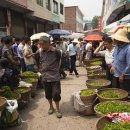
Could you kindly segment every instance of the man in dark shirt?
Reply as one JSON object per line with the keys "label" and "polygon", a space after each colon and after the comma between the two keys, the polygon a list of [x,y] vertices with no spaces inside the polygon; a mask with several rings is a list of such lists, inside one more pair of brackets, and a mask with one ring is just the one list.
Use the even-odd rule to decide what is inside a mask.
{"label": "man in dark shirt", "polygon": [[61,99],[61,95],[60,97],[61,91],[60,75],[59,70],[60,66],[61,52],[55,48],[56,47],[51,46],[50,42],[50,38],[45,36],[44,36],[40,38],[39,42],[40,48],[42,48],[43,49],[41,53],[40,60],[39,59],[41,66],[42,82],[43,82],[45,89],[45,93],[46,97],[48,100],[50,107],[48,114],[52,114],[54,113],[54,109],[53,105],[52,100],[55,102],[56,106],[56,114],[57,118],[61,118],[62,116],[61,111],[60,113],[59,102]]}

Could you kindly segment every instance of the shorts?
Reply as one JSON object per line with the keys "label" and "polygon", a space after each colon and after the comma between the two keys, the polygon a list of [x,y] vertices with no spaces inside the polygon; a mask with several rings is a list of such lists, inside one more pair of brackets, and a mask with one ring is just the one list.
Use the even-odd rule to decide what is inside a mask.
{"label": "shorts", "polygon": [[61,85],[60,81],[55,81],[57,82],[43,82],[44,87],[45,89],[45,93],[46,99],[51,100],[49,99],[53,99],[55,102],[59,102],[61,99],[61,95],[60,97],[61,91]]}

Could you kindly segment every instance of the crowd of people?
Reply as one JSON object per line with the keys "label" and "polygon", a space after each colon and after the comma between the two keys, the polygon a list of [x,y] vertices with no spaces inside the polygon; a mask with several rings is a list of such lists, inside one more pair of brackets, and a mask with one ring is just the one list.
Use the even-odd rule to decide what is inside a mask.
{"label": "crowd of people", "polygon": [[1,39],[0,58],[0,86],[8,85],[13,91],[18,86],[19,80],[19,74],[26,71],[32,71],[41,73],[41,82],[45,88],[45,94],[50,106],[48,113],[50,114],[54,113],[55,110],[53,106],[53,100],[55,102],[56,108],[56,114],[58,118],[62,117],[60,110],[59,103],[61,99],[61,86],[60,79],[65,79],[67,75],[65,71],[69,71],[69,74],[72,75],[74,74],[77,78],[80,76],[76,68],[77,64],[82,66],[85,59],[90,59],[94,57],[99,56],[104,57],[105,64],[104,68],[106,69],[106,78],[112,82],[111,87],[114,87],[123,89],[130,93],[130,89],[129,85],[130,81],[130,58],[129,60],[130,52],[130,41],[128,37],[128,33],[126,27],[118,31],[112,37],[106,36],[104,37],[102,42],[83,41],[82,39],[67,39],[63,37],[55,37],[52,42],[50,36],[43,36],[38,39],[31,41],[30,37],[17,38],[13,38],[10,36],[6,36]]}

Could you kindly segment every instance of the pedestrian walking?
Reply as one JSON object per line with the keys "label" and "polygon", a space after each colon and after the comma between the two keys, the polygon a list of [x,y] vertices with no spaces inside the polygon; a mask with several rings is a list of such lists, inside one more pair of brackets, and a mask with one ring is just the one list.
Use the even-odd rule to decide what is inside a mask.
{"label": "pedestrian walking", "polygon": [[79,75],[76,69],[76,61],[77,53],[78,49],[76,45],[79,43],[78,39],[74,39],[71,44],[68,45],[67,53],[68,51],[70,58],[70,65],[71,63],[70,68],[70,74],[71,76],[73,72],[74,70],[74,72],[77,78],[78,76],[79,78]]}
{"label": "pedestrian walking", "polygon": [[39,42],[40,48],[42,48],[43,49],[41,53],[40,62],[41,66],[41,71],[40,71],[42,75],[42,81],[45,88],[45,93],[47,101],[48,100],[50,107],[48,113],[49,114],[53,114],[55,111],[52,100],[53,102],[54,100],[56,107],[56,114],[57,118],[61,118],[62,116],[61,112],[60,111],[59,103],[61,99],[61,95],[60,97],[61,91],[60,74],[59,70],[60,68],[61,51],[52,46],[50,41],[50,37],[44,36],[40,38]]}
{"label": "pedestrian walking", "polygon": [[21,71],[24,72],[26,71],[26,67],[23,54],[23,49],[25,45],[25,41],[26,37],[22,37],[24,38],[21,38],[21,41],[19,45],[18,46],[17,50],[18,56],[20,63]]}

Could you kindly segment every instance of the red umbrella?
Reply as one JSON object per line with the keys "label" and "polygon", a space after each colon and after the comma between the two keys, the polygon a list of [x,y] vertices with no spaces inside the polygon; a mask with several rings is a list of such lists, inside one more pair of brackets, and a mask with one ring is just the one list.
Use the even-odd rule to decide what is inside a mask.
{"label": "red umbrella", "polygon": [[98,34],[91,34],[87,35],[84,39],[84,40],[93,41],[101,41],[103,36]]}

